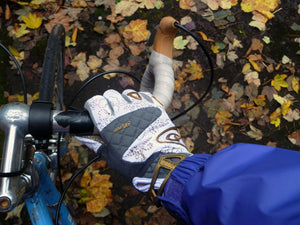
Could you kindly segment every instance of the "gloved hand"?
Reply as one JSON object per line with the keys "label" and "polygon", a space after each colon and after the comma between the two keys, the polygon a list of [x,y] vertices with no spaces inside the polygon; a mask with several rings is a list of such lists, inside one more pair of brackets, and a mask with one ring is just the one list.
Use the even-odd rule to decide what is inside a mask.
{"label": "gloved hand", "polygon": [[[109,165],[112,168],[129,179],[138,190],[146,192],[149,189],[153,174],[160,159],[163,155],[172,156],[169,161],[175,164],[178,160],[177,155],[180,154],[184,158],[190,155],[184,144],[178,131],[159,102],[150,93],[142,92],[139,93],[133,90],[126,90],[121,94],[114,90],[108,90],[102,96],[98,95],[91,98],[85,103],[85,107],[88,111],[103,140],[102,148],[100,143],[94,140],[78,137],[77,138],[97,153],[102,155]],[[169,169],[161,168],[158,175],[153,189],[158,189],[169,172]],[[176,154],[174,158],[172,154]]]}

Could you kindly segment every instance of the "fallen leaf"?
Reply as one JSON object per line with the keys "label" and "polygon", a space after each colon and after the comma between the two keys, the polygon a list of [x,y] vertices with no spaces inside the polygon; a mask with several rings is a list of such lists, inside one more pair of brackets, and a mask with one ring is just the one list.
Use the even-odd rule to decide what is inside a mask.
{"label": "fallen leaf", "polygon": [[249,24],[250,26],[258,28],[260,31],[265,31],[266,27],[265,23],[257,21],[251,21]]}
{"label": "fallen leaf", "polygon": [[143,42],[138,44],[130,43],[128,46],[131,51],[131,52],[134,56],[138,56],[139,55],[144,51],[145,51],[146,47],[145,42],[144,44]]}
{"label": "fallen leaf", "polygon": [[292,62],[291,61],[285,54],[282,58],[282,63],[285,64]]}
{"label": "fallen leaf", "polygon": [[195,4],[196,3],[192,0],[179,0],[179,7],[182,9],[190,10]]}
{"label": "fallen leaf", "polygon": [[248,74],[246,73],[250,72],[251,64],[250,63],[246,63],[243,67],[242,69],[242,73],[244,74]]}
{"label": "fallen leaf", "polygon": [[200,64],[198,64],[194,62],[190,62],[189,67],[182,70],[185,72],[190,74],[190,76],[188,78],[189,81],[198,80],[203,78],[204,76],[203,77],[203,72]]}
{"label": "fallen leaf", "polygon": [[120,14],[125,17],[131,16],[132,15],[138,10],[139,6],[139,4],[137,2],[124,0],[119,2],[118,2],[115,7],[115,12],[116,14]]}
{"label": "fallen leaf", "polygon": [[292,134],[288,135],[288,139],[291,140],[289,141],[295,145],[300,146],[300,132],[298,131],[294,131]]}
{"label": "fallen leaf", "polygon": [[123,76],[121,80],[119,81],[121,86],[124,88],[124,89],[129,87],[134,88],[134,82],[132,78],[127,76]]}
{"label": "fallen leaf", "polygon": [[285,78],[288,76],[284,74],[277,74],[271,82],[271,85],[278,91],[280,91],[283,86],[284,88],[288,87],[288,84],[286,80],[285,82]]}
{"label": "fallen leaf", "polygon": [[53,19],[51,19],[46,25],[45,23],[45,27],[49,34],[50,33],[51,33],[52,28],[57,24],[59,23],[63,25],[65,29],[66,32],[72,29],[74,25],[71,25],[69,24],[75,20],[73,18],[69,16],[64,14],[62,10],[59,11],[53,15]]}
{"label": "fallen leaf", "polygon": [[265,96],[263,95],[259,95],[255,98],[254,99],[254,103],[258,106],[265,106],[266,104],[265,100],[266,100]]}
{"label": "fallen leaf", "polygon": [[280,107],[278,108],[271,114],[269,118],[270,118],[270,123],[275,125],[275,127],[278,127],[279,126],[281,122],[280,118],[281,114],[281,109]]}
{"label": "fallen leaf", "polygon": [[262,131],[250,124],[249,127],[250,127],[250,131],[246,132],[246,135],[256,140],[261,140],[263,136],[263,135]]}
{"label": "fallen leaf", "polygon": [[120,46],[114,47],[114,48],[110,50],[109,54],[109,58],[114,59],[116,59],[124,53],[124,51],[123,47],[119,45]]}
{"label": "fallen leaf", "polygon": [[259,74],[255,71],[250,71],[252,72],[247,73],[244,78],[245,82],[246,80],[248,84],[252,84],[251,83],[255,85],[257,87],[259,87],[261,83],[259,78]]}
{"label": "fallen leaf", "polygon": [[148,21],[146,20],[136,19],[138,20],[133,20],[125,27],[124,32],[123,34],[125,38],[129,40],[133,40],[135,42],[140,42],[146,40],[150,35],[150,31],[146,29]]}
{"label": "fallen leaf", "polygon": [[30,12],[26,18],[26,16],[22,16],[22,18],[27,27],[31,29],[36,29],[40,27],[42,23],[43,17],[41,16],[37,16],[39,15]]}
{"label": "fallen leaf", "polygon": [[183,40],[183,36],[179,36],[175,38],[174,39],[173,44],[175,49],[181,50],[185,49],[186,45],[188,44],[188,40],[184,39]]}
{"label": "fallen leaf", "polygon": [[17,38],[19,38],[30,32],[29,30],[26,30],[26,26],[27,28],[26,24],[22,23],[18,24],[21,26],[19,27],[16,23],[14,27],[10,32]]}
{"label": "fallen leaf", "polygon": [[298,95],[299,91],[299,84],[297,79],[295,79],[297,78],[293,76],[292,81],[292,88]]}
{"label": "fallen leaf", "polygon": [[277,94],[277,92],[275,88],[270,86],[265,86],[265,88],[264,86],[261,94],[267,96],[268,101],[270,101],[270,103],[273,99],[273,95],[276,94]]}
{"label": "fallen leaf", "polygon": [[290,122],[292,122],[300,119],[300,113],[299,109],[295,109],[293,110],[289,110],[286,115],[283,116],[283,118]]}
{"label": "fallen leaf", "polygon": [[250,59],[248,59],[250,63],[256,71],[261,72],[261,69],[259,65],[254,61]]}
{"label": "fallen leaf", "polygon": [[87,66],[86,61],[86,52],[82,52],[75,56],[71,63],[72,66],[76,68],[77,68],[76,72],[78,75],[81,81],[82,81],[86,80],[89,76],[89,74],[90,68]]}
{"label": "fallen leaf", "polygon": [[278,6],[280,2],[280,0],[242,0],[241,5],[241,9],[245,12],[252,12],[256,10],[256,11],[263,12],[269,12],[275,10]]}
{"label": "fallen leaf", "polygon": [[218,125],[220,126],[224,126],[232,123],[230,122],[233,120],[229,119],[232,117],[232,114],[229,112],[225,110],[220,110],[222,111],[217,112],[215,116],[215,118],[217,122]]}
{"label": "fallen leaf", "polygon": [[236,59],[238,59],[238,57],[235,51],[228,51],[227,53],[227,57],[230,61],[235,62]]}
{"label": "fallen leaf", "polygon": [[142,223],[142,218],[146,217],[147,215],[147,213],[140,207],[142,206],[135,206],[129,209],[125,212],[125,216],[126,224],[135,225],[141,225]]}
{"label": "fallen leaf", "polygon": [[102,59],[101,59],[94,55],[90,55],[89,57],[89,61],[88,59],[87,64],[93,72],[97,72],[102,64]]}

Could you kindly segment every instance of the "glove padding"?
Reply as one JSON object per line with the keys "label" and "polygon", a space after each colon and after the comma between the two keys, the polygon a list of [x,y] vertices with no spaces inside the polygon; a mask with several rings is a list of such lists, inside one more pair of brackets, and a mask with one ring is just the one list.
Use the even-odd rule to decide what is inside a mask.
{"label": "glove padding", "polygon": [[[178,131],[159,102],[149,93],[137,92],[133,90],[126,90],[121,94],[113,90],[108,90],[102,96],[98,95],[91,98],[85,103],[85,107],[88,111],[103,140],[104,148],[98,148],[102,145],[94,140],[78,137],[77,138],[96,152],[102,155],[104,159],[108,162],[109,166],[132,181],[134,186],[141,191],[148,191],[152,176],[157,163],[161,156],[167,154],[182,154],[191,155],[186,148]],[[169,171],[162,171],[156,181],[155,188],[157,190]]]}

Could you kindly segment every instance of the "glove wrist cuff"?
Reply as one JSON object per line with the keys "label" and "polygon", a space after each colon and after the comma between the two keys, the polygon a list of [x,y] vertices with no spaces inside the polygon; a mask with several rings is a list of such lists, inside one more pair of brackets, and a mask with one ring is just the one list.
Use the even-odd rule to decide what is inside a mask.
{"label": "glove wrist cuff", "polygon": [[[161,156],[154,171],[152,179],[148,193],[150,197],[150,198],[155,204],[159,206],[161,204],[160,203],[157,197],[162,195],[164,187],[170,175],[177,165],[182,161],[189,155],[186,154],[169,154]],[[159,175],[161,169],[165,169],[169,170],[169,172],[166,176],[158,191],[155,191],[154,186],[157,179]],[[174,159],[178,159],[175,162]]]}

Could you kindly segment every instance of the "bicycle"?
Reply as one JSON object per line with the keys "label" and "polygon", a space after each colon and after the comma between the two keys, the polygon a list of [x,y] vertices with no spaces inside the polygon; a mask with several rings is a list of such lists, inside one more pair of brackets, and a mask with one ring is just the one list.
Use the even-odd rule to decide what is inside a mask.
{"label": "bicycle", "polygon": [[[81,111],[70,108],[63,112],[63,79],[64,57],[64,27],[58,23],[53,29],[49,37],[45,55],[39,93],[39,100],[28,107],[26,97],[26,86],[24,90],[24,103],[10,103],[0,107],[0,129],[5,134],[5,139],[0,170],[0,212],[7,212],[11,210],[24,199],[32,224],[54,224],[62,224],[66,225],[75,223],[63,201],[65,195],[73,180],[86,168],[102,156],[96,157],[77,172],[70,180],[60,195],[55,185],[56,174],[59,169],[59,157],[67,150],[67,143],[63,134],[70,133],[78,135],[94,134],[94,126],[87,111]],[[154,42],[154,48],[144,75],[141,82],[141,90],[150,92],[167,108],[171,102],[174,88],[174,74],[172,66],[172,59],[173,39],[178,28],[184,29],[174,18],[166,17],[161,20]],[[70,105],[84,88],[95,79],[109,72],[105,72],[90,78],[75,94]],[[201,99],[207,94],[213,80],[211,75],[210,84]],[[55,105],[51,102],[55,96]],[[54,96],[53,95],[55,83],[56,87]],[[18,66],[23,81],[22,72]],[[109,71],[117,73],[124,71]],[[130,73],[123,72],[131,77]],[[205,55],[208,54],[204,48]],[[15,58],[8,52],[13,59]]]}

